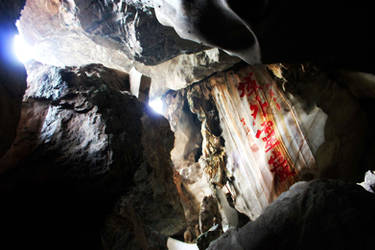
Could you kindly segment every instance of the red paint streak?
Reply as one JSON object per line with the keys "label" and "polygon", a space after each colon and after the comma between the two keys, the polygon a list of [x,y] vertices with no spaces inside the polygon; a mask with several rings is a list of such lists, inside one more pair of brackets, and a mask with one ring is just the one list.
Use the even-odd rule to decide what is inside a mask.
{"label": "red paint streak", "polygon": [[270,83],[268,83],[264,85],[264,89],[265,91],[270,88],[272,84]]}
{"label": "red paint streak", "polygon": [[[261,139],[265,144],[265,153],[272,152],[268,162],[271,168],[271,171],[281,183],[291,176],[296,174],[294,170],[292,170],[284,156],[275,147],[280,144],[280,143],[275,134],[274,125],[273,121],[266,121],[261,124],[261,129],[258,129],[255,135],[257,139]],[[240,92],[240,97],[255,95],[256,103],[250,103],[250,108],[254,127],[259,110],[261,110],[261,117],[266,118],[267,116],[267,109],[269,105],[268,101],[263,101],[258,92],[258,88],[269,94],[269,98],[276,106],[278,110],[281,110],[281,106],[277,101],[277,97],[272,89],[272,84],[270,83],[266,84],[262,87],[258,85],[255,79],[251,79],[255,73],[251,72],[248,76],[244,78],[242,82],[239,83],[238,89]],[[246,132],[246,135],[249,135],[251,131],[247,125],[244,118],[241,118],[240,120]],[[259,147],[257,144],[253,144],[249,147],[254,153],[259,151]]]}
{"label": "red paint streak", "polygon": [[273,132],[273,122],[271,121],[267,121],[269,122],[264,122],[260,125],[263,127],[262,129],[257,131],[256,135],[256,139],[257,138],[259,139],[261,134],[264,132],[267,135],[265,136],[269,136],[269,134]]}
{"label": "red paint streak", "polygon": [[256,120],[257,112],[258,114],[258,109],[259,109],[257,105],[251,104],[250,105],[250,110],[253,111],[251,115],[252,116],[254,120]]}
{"label": "red paint streak", "polygon": [[277,139],[275,135],[275,132],[273,126],[273,122],[271,121],[267,121],[269,122],[264,122],[260,125],[263,127],[261,130],[257,130],[256,137],[258,140],[263,132],[266,135],[261,139],[266,143],[265,148],[265,152],[267,153],[277,145],[280,143]]}
{"label": "red paint streak", "polygon": [[256,99],[258,102],[262,110],[263,116],[265,117],[267,116],[267,112],[266,108],[268,107],[268,103],[267,101],[263,102],[262,102],[260,97],[259,96],[258,94],[256,97]]}
{"label": "red paint streak", "polygon": [[242,82],[239,83],[238,90],[241,91],[240,96],[241,98],[245,96],[246,93],[248,95],[246,96],[250,96],[254,93],[256,94],[258,89],[260,88],[255,79],[252,79],[252,77],[254,73],[252,72],[250,72],[248,76],[244,78]]}
{"label": "red paint streak", "polygon": [[266,143],[265,147],[266,153],[273,149],[273,148],[279,144],[280,144],[280,141],[275,138],[274,133],[273,133],[271,137],[270,137],[265,140],[265,138],[262,138]]}
{"label": "red paint streak", "polygon": [[269,92],[269,94],[271,98],[274,97],[274,93],[272,89],[270,89]]}
{"label": "red paint streak", "polygon": [[275,103],[278,110],[281,110],[281,107],[279,103],[278,104],[276,98],[273,98],[273,100]]}
{"label": "red paint streak", "polygon": [[250,132],[250,130],[248,126],[247,126],[244,118],[241,118],[240,120],[246,132],[246,134],[247,136]]}
{"label": "red paint streak", "polygon": [[295,171],[291,170],[290,166],[288,165],[287,161],[282,155],[279,151],[273,149],[272,154],[268,162],[272,167],[271,169],[271,173],[272,171],[278,179],[278,180],[282,182],[286,180],[288,177],[293,176],[295,175]]}

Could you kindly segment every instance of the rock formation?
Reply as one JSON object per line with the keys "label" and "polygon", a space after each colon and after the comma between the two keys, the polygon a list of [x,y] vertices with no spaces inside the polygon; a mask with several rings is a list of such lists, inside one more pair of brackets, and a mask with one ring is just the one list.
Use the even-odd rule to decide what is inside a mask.
{"label": "rock formation", "polygon": [[219,239],[211,243],[207,249],[211,250],[218,249],[277,249],[281,250],[294,249],[373,249],[372,231],[364,228],[371,228],[375,219],[372,212],[375,205],[375,195],[366,191],[358,185],[330,180],[318,180],[308,182],[299,182],[295,184],[270,205],[257,220],[249,223],[241,229],[229,231]]}
{"label": "rock formation", "polygon": [[15,136],[16,128],[18,123],[20,112],[22,96],[26,87],[26,73],[23,65],[17,62],[12,55],[12,44],[13,36],[17,33],[17,29],[15,25],[15,21],[17,19],[25,1],[11,1],[13,2],[0,1],[0,8],[1,13],[0,20],[0,97],[0,139],[0,157],[4,154],[11,144]]}
{"label": "rock formation", "polygon": [[150,4],[140,3],[140,1],[107,1],[103,4],[99,1],[70,1],[28,0],[23,10],[19,23],[20,32],[32,46],[35,52],[35,59],[43,63],[58,66],[78,66],[93,63],[100,63],[108,67],[128,72],[134,67],[140,72],[152,78],[153,84],[151,93],[159,94],[168,89],[178,89],[199,81],[219,70],[227,69],[240,60],[229,56],[217,49],[210,49],[180,38],[172,29],[159,24],[153,13],[153,9]]}
{"label": "rock formation", "polygon": [[[100,242],[103,219],[111,210],[117,199],[119,204],[114,213],[116,219],[121,216],[128,219],[136,229],[128,228],[122,233],[144,231],[159,235],[161,242],[158,246],[165,245],[166,237],[179,233],[184,227],[184,217],[173,180],[173,172],[169,156],[174,137],[165,118],[152,118],[135,97],[129,94],[129,74],[105,68],[101,65],[89,65],[79,68],[60,68],[34,63],[28,65],[28,85],[22,106],[21,116],[16,138],[8,151],[0,160],[2,203],[2,229],[6,235],[14,237],[15,230],[6,228],[14,221],[24,222],[21,234],[27,237],[32,245],[37,244],[42,238],[47,238],[39,247],[48,248],[53,241],[65,241],[58,247],[97,247]],[[118,242],[116,232],[123,230],[123,223],[113,225],[111,216],[107,222],[112,231],[106,233],[103,239],[104,245],[124,247],[129,243]],[[20,213],[21,205],[25,202],[24,208],[34,215]],[[16,200],[23,193],[27,196],[24,200]],[[31,229],[36,222],[42,229]],[[155,217],[146,216],[152,210]],[[163,143],[157,140],[162,137]],[[157,244],[150,239],[151,244]]]}
{"label": "rock formation", "polygon": [[[375,121],[375,79],[373,73],[374,41],[371,36],[373,15],[367,4],[319,3],[252,1],[251,8],[244,8],[241,2],[229,0],[216,1],[112,0],[101,1],[61,0],[34,0],[5,2],[0,0],[0,185],[0,227],[3,244],[13,249],[27,248],[46,249],[268,249],[367,248],[371,231],[364,231],[364,226],[373,224],[373,163],[375,133],[370,127]],[[25,67],[13,59],[11,41],[18,29],[34,53],[34,61],[25,62]],[[158,96],[164,103],[164,109],[159,116],[148,107],[148,101]],[[322,247],[316,237],[329,240]]]}

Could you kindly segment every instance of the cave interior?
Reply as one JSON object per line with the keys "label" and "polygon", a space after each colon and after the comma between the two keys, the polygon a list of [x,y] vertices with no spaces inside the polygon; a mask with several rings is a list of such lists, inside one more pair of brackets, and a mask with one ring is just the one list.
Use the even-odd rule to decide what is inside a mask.
{"label": "cave interior", "polygon": [[256,0],[248,4],[233,0],[20,0],[0,1],[0,249],[124,249],[128,250],[241,249],[252,250],[375,249],[372,228],[375,222],[375,176],[373,160],[375,153],[375,133],[371,128],[375,120],[375,41],[372,35],[375,17],[369,4],[363,1],[344,3],[340,1],[320,2]]}

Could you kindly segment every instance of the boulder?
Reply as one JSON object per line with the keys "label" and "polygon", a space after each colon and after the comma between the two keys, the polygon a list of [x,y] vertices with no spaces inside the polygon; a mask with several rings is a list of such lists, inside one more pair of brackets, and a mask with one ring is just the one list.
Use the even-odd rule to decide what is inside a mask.
{"label": "boulder", "polygon": [[315,180],[308,182],[299,182],[295,184],[270,205],[257,220],[250,222],[240,229],[228,231],[216,241],[212,242],[207,249],[276,249],[280,250],[293,249],[373,249],[371,230],[368,230],[374,222],[375,218],[372,212],[375,207],[375,196],[358,185],[335,180]]}
{"label": "boulder", "polygon": [[[40,249],[81,249],[85,248],[98,249],[113,242],[122,247],[121,242],[108,240],[107,234],[117,237],[117,231],[125,227],[132,234],[138,234],[140,230],[160,236],[161,247],[167,244],[161,239],[178,233],[184,229],[185,221],[174,183],[170,159],[173,137],[166,120],[148,110],[133,96],[129,92],[129,78],[128,74],[99,65],[88,65],[79,68],[75,67],[62,68],[35,63],[28,64],[28,86],[22,105],[21,116],[16,138],[8,151],[0,160],[0,198],[3,205],[0,209],[1,231],[15,248],[20,248],[24,243]],[[134,227],[129,229],[126,220],[115,220],[117,227],[111,227],[111,214],[116,214],[115,204],[119,204],[121,215],[141,222]],[[15,241],[20,235],[25,241]]]}

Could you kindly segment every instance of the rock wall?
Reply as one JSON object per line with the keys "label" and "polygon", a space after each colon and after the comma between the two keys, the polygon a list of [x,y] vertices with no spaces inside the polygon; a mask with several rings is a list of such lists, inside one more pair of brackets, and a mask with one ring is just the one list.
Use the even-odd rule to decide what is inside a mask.
{"label": "rock wall", "polygon": [[[181,174],[184,187],[188,190],[192,182],[201,184],[200,189],[217,197],[223,221],[224,229],[238,226],[240,216],[239,212],[245,214],[252,220],[256,219],[271,202],[296,181],[318,178],[333,178],[358,182],[366,169],[363,164],[369,153],[372,143],[367,131],[368,119],[372,117],[372,112],[367,112],[361,100],[353,96],[347,86],[351,80],[339,76],[337,71],[331,71],[307,64],[305,65],[289,65],[237,66],[228,71],[219,73],[186,89],[167,94],[165,99],[169,109],[169,119],[173,128],[184,127],[184,131],[196,131],[181,138],[175,136],[175,151],[181,153],[175,155],[174,161],[176,170]],[[186,148],[197,148],[200,141],[202,152],[199,160],[191,158],[186,165],[177,164],[187,158],[182,153]],[[197,192],[190,192],[196,201],[195,206],[185,208],[191,214],[198,214],[198,205],[205,197]],[[196,135],[199,126],[196,120],[200,121],[201,135]],[[190,109],[182,108],[187,101]],[[181,116],[181,110],[185,110],[185,114]]]}
{"label": "rock wall", "polygon": [[10,2],[6,1],[0,1],[0,9],[1,13],[0,22],[0,118],[0,158],[10,146],[16,135],[16,130],[20,114],[22,96],[26,87],[26,73],[23,65],[17,62],[12,54],[13,49],[12,46],[13,36],[17,33],[17,29],[15,23],[23,6],[26,1],[14,1]]}
{"label": "rock wall", "polygon": [[[300,110],[303,112],[310,110],[315,106],[319,107],[327,116],[324,128],[324,140],[320,147],[316,148],[315,157],[317,162],[318,172],[317,176],[325,178],[338,178],[350,181],[359,181],[362,177],[365,170],[362,161],[366,154],[366,150],[371,146],[368,139],[370,134],[369,128],[372,115],[372,111],[368,109],[368,104],[362,102],[359,98],[355,97],[352,91],[346,86],[355,84],[360,86],[359,82],[341,78],[337,71],[329,71],[309,65],[299,66],[291,65],[284,71],[287,82],[285,85],[286,90],[299,98],[301,103]],[[314,137],[314,130],[310,130],[311,126],[305,126],[304,130],[311,142]]]}
{"label": "rock wall", "polygon": [[230,56],[216,49],[210,49],[189,41],[179,38],[172,28],[165,27],[158,23],[153,12],[152,4],[138,1],[91,1],[66,1],[28,0],[19,22],[20,32],[31,45],[35,53],[35,59],[43,63],[58,66],[78,66],[93,63],[99,63],[111,68],[117,69],[129,73],[133,67],[143,74],[152,78],[152,83],[151,95],[159,95],[164,93],[169,89],[179,89],[203,79],[218,70],[225,70],[240,60]]}
{"label": "rock wall", "polygon": [[[14,241],[19,234],[26,240],[13,243],[16,248],[21,247],[26,241],[28,245],[44,249],[49,249],[59,242],[58,249],[77,248],[101,249],[103,245],[123,248],[130,242],[118,240],[118,233],[146,237],[147,242],[141,241],[138,249],[142,249],[144,243],[165,249],[167,236],[181,233],[186,223],[173,180],[173,173],[169,159],[174,137],[165,118],[152,116],[135,97],[129,94],[129,74],[106,68],[101,65],[89,65],[80,68],[74,67],[61,68],[35,63],[28,65],[28,87],[23,101],[20,122],[18,126],[16,139],[8,151],[0,160],[0,196],[3,205],[0,210],[1,230],[9,241]],[[160,240],[155,243],[148,233]],[[146,236],[138,232],[147,232]],[[38,224],[38,229],[34,228]]]}
{"label": "rock wall", "polygon": [[143,153],[145,160],[137,170],[134,175],[133,180],[135,186],[131,188],[129,192],[121,196],[112,213],[108,216],[104,230],[103,237],[103,245],[105,249],[166,249],[167,236],[181,237],[182,234],[186,227],[185,219],[182,208],[173,179],[173,168],[170,159],[170,152],[173,146],[173,135],[169,128],[168,121],[160,116],[152,115],[149,110],[143,114],[142,120],[143,128],[142,145],[144,149]]}
{"label": "rock wall", "polygon": [[[204,48],[198,44],[179,38],[172,29],[161,25],[157,21],[153,12],[152,6],[146,4],[141,5],[135,1],[108,1],[104,2],[98,1],[67,1],[61,2],[57,1],[31,0],[27,3],[22,19],[29,22],[23,22],[22,26],[25,33],[33,37],[35,42],[41,39],[42,37],[51,35],[50,27],[59,27],[61,31],[74,30],[83,32],[98,44],[117,50],[126,54],[129,59],[141,62],[147,65],[155,65],[172,58],[182,53],[196,52]],[[37,25],[42,19],[49,22],[47,24]],[[39,34],[31,33],[36,30]]]}
{"label": "rock wall", "polygon": [[332,180],[316,180],[309,182],[298,182],[271,204],[257,220],[250,222],[241,229],[229,231],[218,240],[211,243],[207,249],[286,249],[373,249],[371,230],[365,228],[371,228],[375,218],[372,212],[375,205],[375,196],[358,185]]}

